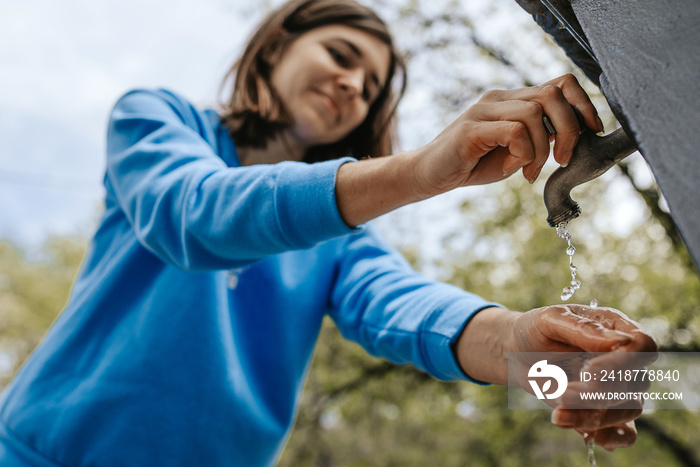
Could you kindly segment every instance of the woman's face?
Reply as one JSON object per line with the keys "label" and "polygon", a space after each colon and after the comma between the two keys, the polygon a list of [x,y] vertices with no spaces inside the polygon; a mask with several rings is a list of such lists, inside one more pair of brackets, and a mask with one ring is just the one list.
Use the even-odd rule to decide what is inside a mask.
{"label": "woman's face", "polygon": [[294,122],[291,134],[299,143],[308,147],[316,145],[333,143],[342,139],[363,122],[371,105],[385,86],[391,57],[389,47],[377,37],[361,30],[341,25],[330,25],[317,28],[305,33],[290,44],[272,71],[271,83]]}

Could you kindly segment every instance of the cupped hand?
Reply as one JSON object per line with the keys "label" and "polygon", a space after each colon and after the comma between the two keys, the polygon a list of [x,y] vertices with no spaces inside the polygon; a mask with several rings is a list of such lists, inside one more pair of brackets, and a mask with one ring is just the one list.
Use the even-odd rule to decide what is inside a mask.
{"label": "cupped hand", "polygon": [[[514,348],[518,352],[607,352],[589,361],[590,366],[614,363],[617,368],[623,368],[627,365],[642,366],[654,360],[658,347],[653,338],[635,322],[619,311],[611,308],[594,308],[575,304],[543,307],[521,314],[514,322],[512,327]],[[582,391],[596,391],[598,382],[576,382],[570,384],[563,396],[554,402],[555,408],[552,415],[552,422],[562,428],[572,428],[582,434],[586,433],[595,438],[596,443],[607,449],[632,445],[636,439],[636,431],[633,420],[642,414],[642,402],[634,400],[623,403],[613,402],[603,407],[597,402],[596,408],[573,408],[578,395]],[[635,383],[616,382],[625,386],[615,389],[621,391],[645,391],[645,387],[634,387]],[[529,391],[526,384],[520,384]]]}
{"label": "cupped hand", "polygon": [[491,183],[506,178],[521,168],[526,179],[532,182],[537,178],[549,155],[551,137],[543,123],[543,118],[546,114],[556,130],[553,156],[560,165],[567,165],[578,140],[581,129],[572,106],[582,115],[588,127],[598,132],[603,130],[603,126],[591,101],[574,76],[569,74],[554,79],[539,86],[514,90],[490,91],[451,124],[430,143],[419,150],[420,155],[416,167],[416,190],[424,197],[432,196],[461,186]]}

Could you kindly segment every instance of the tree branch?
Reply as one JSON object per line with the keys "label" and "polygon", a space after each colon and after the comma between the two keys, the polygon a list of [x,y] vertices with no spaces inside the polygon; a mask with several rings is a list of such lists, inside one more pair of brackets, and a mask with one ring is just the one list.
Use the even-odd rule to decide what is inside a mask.
{"label": "tree branch", "polygon": [[695,266],[690,256],[680,233],[671,214],[663,210],[660,205],[661,194],[655,184],[647,188],[642,188],[630,173],[629,164],[625,162],[622,162],[617,165],[622,175],[628,179],[632,186],[642,198],[650,210],[653,217],[661,224],[675,249],[686,266],[691,270],[695,270]]}

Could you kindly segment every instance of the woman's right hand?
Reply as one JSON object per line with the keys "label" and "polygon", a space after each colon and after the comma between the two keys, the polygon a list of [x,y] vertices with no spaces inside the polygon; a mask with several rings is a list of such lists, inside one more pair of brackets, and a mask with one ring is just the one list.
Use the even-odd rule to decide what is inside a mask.
{"label": "woman's right hand", "polygon": [[341,218],[350,226],[357,226],[401,206],[428,198],[462,186],[492,183],[508,177],[521,168],[526,179],[534,182],[549,155],[550,136],[543,123],[543,116],[547,115],[556,130],[554,157],[562,166],[568,164],[580,133],[580,127],[572,105],[584,117],[586,125],[596,131],[603,129],[595,108],[573,75],[566,75],[535,87],[506,91],[491,91],[440,133],[431,143],[417,150],[342,165],[338,170],[336,184],[336,200]]}
{"label": "woman's right hand", "polygon": [[427,198],[462,186],[492,183],[508,177],[522,167],[524,177],[532,183],[538,176],[549,155],[550,149],[550,136],[543,123],[543,118],[546,114],[556,130],[553,154],[556,161],[563,166],[568,164],[579,136],[580,128],[573,107],[584,117],[587,126],[597,132],[602,131],[603,126],[591,101],[574,76],[569,74],[552,80],[539,86],[507,91],[490,91],[445,129],[429,144],[415,152],[414,189],[421,198]]}

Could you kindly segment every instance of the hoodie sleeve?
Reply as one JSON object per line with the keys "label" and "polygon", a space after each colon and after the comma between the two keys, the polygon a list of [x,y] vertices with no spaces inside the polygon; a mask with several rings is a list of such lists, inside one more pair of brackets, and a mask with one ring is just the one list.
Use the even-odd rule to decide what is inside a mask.
{"label": "hoodie sleeve", "polygon": [[118,100],[111,116],[108,129],[106,183],[108,195],[123,212],[141,244],[164,261],[186,270],[205,270],[238,267],[284,251],[308,248],[322,241],[358,230],[349,228],[341,219],[335,200],[335,176],[340,165],[353,159],[347,158],[312,164],[293,162],[243,167],[228,167],[216,153],[216,137],[204,116],[188,103],[174,94],[164,91],[135,90]]}
{"label": "hoodie sleeve", "polygon": [[448,284],[429,279],[413,270],[400,253],[380,239],[372,229],[368,229],[362,234],[349,237],[343,252],[339,257],[337,276],[331,298],[331,315],[345,337],[359,343],[371,354],[401,364],[409,363],[441,380],[470,379],[461,369],[452,350],[453,345],[468,322],[479,310],[494,306],[500,306]]}

